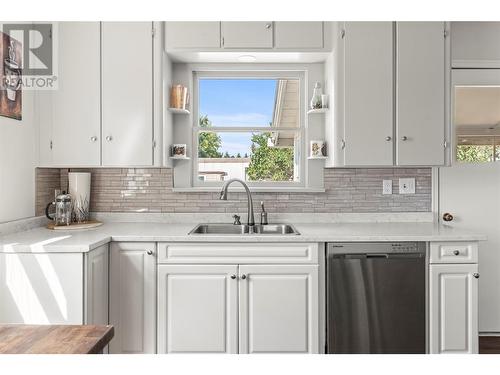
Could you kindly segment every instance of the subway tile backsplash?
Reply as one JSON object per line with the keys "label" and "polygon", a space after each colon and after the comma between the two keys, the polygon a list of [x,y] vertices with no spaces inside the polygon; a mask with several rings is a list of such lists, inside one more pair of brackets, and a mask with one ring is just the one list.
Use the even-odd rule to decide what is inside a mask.
{"label": "subway tile backsplash", "polygon": [[[431,168],[380,168],[374,169],[360,168],[358,169],[325,169],[324,178],[325,193],[254,193],[253,197],[257,212],[257,202],[264,201],[267,211],[273,213],[359,213],[408,212],[431,212]],[[168,168],[101,168],[87,169],[75,168],[70,171],[88,171],[92,173],[91,212],[115,212],[196,213],[200,212],[229,213],[246,213],[246,195],[243,193],[229,192],[228,201],[219,201],[217,192],[176,193],[172,191],[172,170]],[[55,188],[67,189],[69,169],[45,168],[37,168],[36,179],[36,215],[43,215],[46,204],[53,199],[53,192]],[[408,195],[397,195],[399,178],[414,177],[416,181],[416,194]],[[393,179],[393,195],[382,195],[382,183],[383,179]]]}

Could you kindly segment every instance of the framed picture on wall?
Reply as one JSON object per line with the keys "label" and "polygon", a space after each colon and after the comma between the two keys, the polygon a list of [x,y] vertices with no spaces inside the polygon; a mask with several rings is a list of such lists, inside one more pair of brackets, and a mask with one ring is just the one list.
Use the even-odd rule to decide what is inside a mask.
{"label": "framed picture on wall", "polygon": [[0,115],[22,121],[22,45],[19,41],[0,31]]}

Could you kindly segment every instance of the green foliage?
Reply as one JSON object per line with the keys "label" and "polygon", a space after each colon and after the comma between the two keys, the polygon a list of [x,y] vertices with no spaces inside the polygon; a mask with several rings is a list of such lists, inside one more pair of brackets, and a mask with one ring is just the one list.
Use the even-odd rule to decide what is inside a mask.
{"label": "green foliage", "polygon": [[272,138],[270,132],[252,134],[252,150],[250,163],[247,171],[248,177],[250,181],[292,181],[294,169],[293,152],[293,148],[280,148],[268,146],[268,139]]}
{"label": "green foliage", "polygon": [[488,162],[492,161],[493,151],[493,146],[487,145],[457,145],[457,161],[464,162]]}
{"label": "green foliage", "polygon": [[[198,158],[218,158],[222,157],[222,153],[218,151],[221,146],[221,138],[216,133],[206,132],[200,132],[199,137]],[[213,125],[206,115],[199,117],[199,126],[202,128],[209,128]]]}

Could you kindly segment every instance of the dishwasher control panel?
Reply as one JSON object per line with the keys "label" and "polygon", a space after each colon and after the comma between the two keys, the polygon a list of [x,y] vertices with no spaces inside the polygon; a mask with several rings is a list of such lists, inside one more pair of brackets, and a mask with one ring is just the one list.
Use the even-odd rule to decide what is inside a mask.
{"label": "dishwasher control panel", "polygon": [[394,254],[398,253],[402,254],[413,253],[425,253],[425,249],[426,247],[424,242],[369,242],[359,243],[352,242],[348,243],[328,243],[328,254],[369,254],[373,253],[380,254]]}
{"label": "dishwasher control panel", "polygon": [[418,252],[418,248],[417,243],[406,243],[402,242],[404,243],[391,243],[391,252],[404,253],[410,252],[411,253]]}

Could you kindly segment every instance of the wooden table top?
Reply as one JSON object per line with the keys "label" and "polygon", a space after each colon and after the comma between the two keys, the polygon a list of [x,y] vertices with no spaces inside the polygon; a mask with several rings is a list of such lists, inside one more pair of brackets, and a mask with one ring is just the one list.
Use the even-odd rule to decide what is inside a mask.
{"label": "wooden table top", "polygon": [[93,354],[100,353],[114,336],[114,328],[110,325],[34,325],[12,324],[0,324],[0,354]]}

